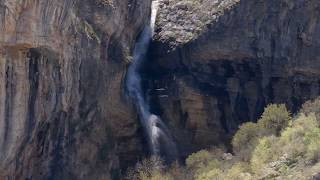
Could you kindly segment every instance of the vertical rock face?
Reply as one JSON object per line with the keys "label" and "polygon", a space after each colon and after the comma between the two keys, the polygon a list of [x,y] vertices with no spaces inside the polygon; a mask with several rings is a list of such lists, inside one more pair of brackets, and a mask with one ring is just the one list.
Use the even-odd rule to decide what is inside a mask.
{"label": "vertical rock face", "polygon": [[[268,0],[254,1],[250,0],[216,1],[218,10],[206,13],[214,17],[211,22],[204,25],[200,22],[201,28],[196,31],[198,35],[191,37],[187,32],[186,37],[181,39],[181,34],[190,30],[184,26],[194,19],[190,18],[183,20],[184,14],[193,17],[188,6],[182,6],[174,0],[164,0],[161,6],[157,33],[153,56],[155,69],[150,74],[154,76],[154,86],[151,92],[155,104],[159,104],[158,112],[171,123],[172,128],[178,142],[185,153],[214,144],[218,144],[235,130],[240,123],[250,120],[254,120],[261,114],[264,106],[270,103],[286,103],[293,113],[303,102],[320,94],[320,55],[319,51],[320,45],[320,23],[319,14],[320,2],[316,0],[305,1],[287,0]],[[167,12],[168,7],[176,7],[176,12]],[[191,29],[199,20],[195,19],[191,25]],[[193,39],[185,43],[187,38]],[[173,34],[180,34],[175,38]],[[161,27],[170,27],[167,30]],[[208,0],[202,3],[210,3]],[[178,45],[172,49],[172,45]]]}
{"label": "vertical rock face", "polygon": [[0,176],[20,179],[107,179],[116,178],[119,167],[124,167],[135,160],[137,154],[141,153],[141,143],[138,136],[138,129],[135,112],[128,105],[122,91],[122,86],[131,48],[138,33],[146,22],[149,13],[150,1],[140,0],[123,0],[119,1],[107,0],[30,0],[24,1],[0,0],[0,133]]}

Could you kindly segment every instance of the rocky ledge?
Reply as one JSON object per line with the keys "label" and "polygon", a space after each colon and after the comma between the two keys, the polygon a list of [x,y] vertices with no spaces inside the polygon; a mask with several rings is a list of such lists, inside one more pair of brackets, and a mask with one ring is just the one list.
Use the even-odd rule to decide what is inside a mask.
{"label": "rocky ledge", "polygon": [[155,39],[160,41],[169,43],[172,48],[188,42],[192,40],[197,38],[202,32],[206,30],[208,25],[217,21],[218,21],[219,17],[223,15],[225,11],[227,11],[234,7],[240,0],[173,0],[159,0],[159,6],[160,8],[157,20],[157,32]]}

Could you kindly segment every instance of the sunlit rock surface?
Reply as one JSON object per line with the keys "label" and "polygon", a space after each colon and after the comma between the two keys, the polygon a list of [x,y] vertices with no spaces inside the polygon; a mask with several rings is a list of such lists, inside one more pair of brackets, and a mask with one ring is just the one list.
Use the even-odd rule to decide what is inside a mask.
{"label": "sunlit rock surface", "polygon": [[0,0],[0,152],[0,178],[41,180],[46,179],[74,179],[78,180],[99,179],[110,179],[118,176],[120,168],[135,162],[142,150],[141,139],[138,132],[135,112],[125,99],[122,87],[129,57],[137,35],[148,19],[150,6],[150,1],[142,0],[101,1],[97,0],[30,0],[24,1]]}
{"label": "sunlit rock surface", "polygon": [[158,14],[157,25],[158,25],[157,32],[155,38],[160,41],[168,43],[172,48],[190,41],[197,38],[203,31],[207,30],[207,26],[213,22],[216,22],[224,13],[232,8],[237,5],[240,0],[160,0],[159,5],[161,9]]}

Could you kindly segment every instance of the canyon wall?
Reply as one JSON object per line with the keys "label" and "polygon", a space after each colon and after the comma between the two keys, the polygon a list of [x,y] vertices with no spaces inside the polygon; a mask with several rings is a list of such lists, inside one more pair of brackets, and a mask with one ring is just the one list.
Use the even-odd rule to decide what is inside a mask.
{"label": "canyon wall", "polygon": [[106,179],[117,178],[120,168],[135,162],[142,151],[141,139],[136,113],[124,95],[123,88],[125,73],[130,59],[130,53],[138,34],[148,20],[150,9],[150,0],[123,0],[119,1],[107,0],[0,0],[0,153],[0,179],[69,179]]}
{"label": "canyon wall", "polygon": [[[285,103],[293,114],[305,100],[314,98],[320,94],[320,2],[316,0],[261,0],[257,1],[247,0],[186,1],[162,0],[160,6],[155,41],[153,45],[152,62],[149,66],[153,66],[152,70],[146,71],[148,76],[152,76],[153,80],[145,83],[152,89],[149,93],[155,107],[154,111],[159,113],[170,125],[183,155],[202,148],[223,144],[224,140],[227,140],[242,122],[257,120],[266,105],[270,103]],[[214,7],[200,10],[194,7],[197,3],[201,7]],[[197,16],[197,12],[201,12],[202,16]]]}
{"label": "canyon wall", "polygon": [[[124,79],[128,65],[132,59],[131,54],[136,37],[148,21],[151,1],[143,0],[16,0],[0,0],[0,179],[84,179],[117,179],[121,169],[135,163],[142,154],[147,152],[136,112],[124,92]],[[161,0],[155,37],[151,49],[149,62],[145,64],[144,87],[150,98],[152,111],[160,116],[168,125],[178,145],[182,157],[197,150],[215,145],[227,144],[240,123],[257,119],[268,103],[286,103],[293,114],[304,101],[314,98],[320,94],[320,15],[320,3],[316,0],[176,0]]]}

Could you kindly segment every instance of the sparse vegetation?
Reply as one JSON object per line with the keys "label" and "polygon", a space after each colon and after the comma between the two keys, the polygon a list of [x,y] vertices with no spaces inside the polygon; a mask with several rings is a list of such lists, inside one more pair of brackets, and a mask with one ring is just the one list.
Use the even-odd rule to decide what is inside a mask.
{"label": "sparse vegetation", "polygon": [[95,40],[99,43],[101,43],[101,41],[98,35],[95,31],[93,27],[86,21],[84,21],[83,24],[84,30],[86,34],[88,39],[93,40]]}
{"label": "sparse vegetation", "polygon": [[133,58],[130,53],[130,49],[127,47],[123,49],[123,55],[124,59],[123,57],[125,64],[130,64],[131,63]]}
{"label": "sparse vegetation", "polygon": [[[233,149],[233,155],[227,153],[223,150],[215,148],[207,150],[202,150],[189,156],[186,160],[186,166],[181,166],[177,165],[170,167],[163,167],[147,174],[149,179],[179,179],[214,180],[243,180],[294,179],[298,180],[305,179],[311,179],[319,175],[320,169],[320,121],[319,116],[320,108],[319,104],[320,102],[319,98],[312,101],[306,102],[299,113],[293,119],[284,105],[277,105],[273,104],[266,107],[264,112],[261,117],[256,123],[249,122],[240,126],[232,141]],[[136,168],[138,171],[145,172],[138,169],[142,168]]]}

